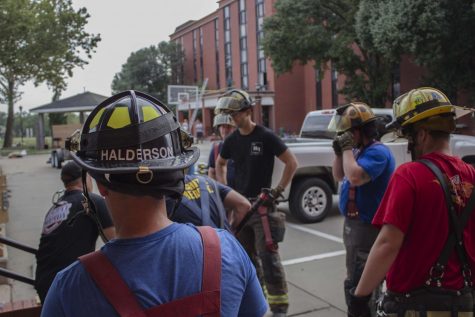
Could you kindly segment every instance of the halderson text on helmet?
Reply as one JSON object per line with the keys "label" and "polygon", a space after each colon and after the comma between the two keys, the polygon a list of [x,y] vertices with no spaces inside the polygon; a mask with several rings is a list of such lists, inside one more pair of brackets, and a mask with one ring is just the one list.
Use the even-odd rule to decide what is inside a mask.
{"label": "halderson text on helmet", "polygon": [[101,160],[106,161],[116,161],[114,160],[127,161],[148,160],[174,157],[173,149],[170,147],[162,147],[158,148],[149,148],[139,149],[141,148],[133,149],[101,149],[100,154]]}

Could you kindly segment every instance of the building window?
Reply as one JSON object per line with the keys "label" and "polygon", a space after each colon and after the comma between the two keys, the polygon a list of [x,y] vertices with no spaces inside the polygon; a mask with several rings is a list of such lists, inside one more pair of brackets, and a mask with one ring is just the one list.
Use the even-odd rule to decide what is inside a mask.
{"label": "building window", "polygon": [[338,106],[338,72],[334,66],[332,64],[331,73],[331,83],[332,103],[332,107],[335,108]]}
{"label": "building window", "polygon": [[392,70],[391,78],[392,82],[392,98],[393,100],[400,96],[401,93],[400,88],[400,66],[399,64],[395,64]]}
{"label": "building window", "polygon": [[317,69],[315,71],[316,89],[316,110],[320,110],[323,109],[322,94],[322,85],[320,71],[321,70]]}
{"label": "building window", "polygon": [[239,42],[240,44],[240,55],[241,85],[242,89],[249,90],[248,75],[247,40],[246,9],[245,4],[245,0],[239,0],[239,20],[240,28],[239,26],[240,38]]}
{"label": "building window", "polygon": [[199,29],[200,41],[200,80],[203,81],[204,79],[204,70],[203,53],[203,32],[202,28]]}
{"label": "building window", "polygon": [[225,49],[224,52],[225,72],[226,86],[230,88],[233,84],[232,66],[231,43],[231,32],[230,13],[230,9],[229,5],[223,8],[224,14],[224,45]]}
{"label": "building window", "polygon": [[192,34],[193,36],[193,72],[194,70],[193,76],[194,82],[195,84],[198,80],[197,79],[197,49],[196,51],[197,45],[197,30],[193,30]]}
{"label": "building window", "polygon": [[214,22],[215,34],[215,54],[216,74],[216,83],[218,90],[220,87],[220,76],[219,57],[219,29],[218,20],[217,18]]}
{"label": "building window", "polygon": [[258,81],[256,89],[259,90],[266,90],[267,88],[266,63],[264,51],[262,46],[263,32],[264,7],[264,0],[255,0],[256,14],[256,19],[257,23],[256,25],[257,57],[258,77]]}

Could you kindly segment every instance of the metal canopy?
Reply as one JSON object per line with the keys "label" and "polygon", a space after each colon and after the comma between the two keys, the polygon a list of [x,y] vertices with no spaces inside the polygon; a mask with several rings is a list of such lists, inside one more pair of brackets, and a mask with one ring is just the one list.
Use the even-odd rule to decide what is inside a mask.
{"label": "metal canopy", "polygon": [[35,113],[54,113],[77,112],[87,112],[91,111],[99,104],[108,97],[90,92],[85,92],[80,94],[66,98],[44,105],[31,109],[30,108],[30,112]]}

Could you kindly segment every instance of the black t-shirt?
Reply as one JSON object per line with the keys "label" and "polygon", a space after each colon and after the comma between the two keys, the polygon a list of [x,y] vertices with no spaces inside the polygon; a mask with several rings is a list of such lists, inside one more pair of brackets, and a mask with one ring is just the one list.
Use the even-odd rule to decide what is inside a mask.
{"label": "black t-shirt", "polygon": [[[206,176],[185,175],[185,190],[180,204],[173,214],[170,219],[173,221],[181,223],[191,223],[197,226],[208,225],[216,228],[220,228],[221,219],[224,221],[224,228],[229,230],[230,228],[229,224],[226,218],[226,210],[224,210],[223,202],[228,194],[232,189]],[[204,210],[203,205],[203,199],[200,187],[200,180],[205,187],[208,193],[208,200],[209,206],[208,210]],[[169,198],[166,199],[167,212],[173,212],[176,200]],[[210,223],[203,223],[203,217],[205,216],[209,217]],[[218,202],[218,196],[221,201],[222,202]],[[209,213],[206,215],[202,214],[204,213]]]}
{"label": "black t-shirt", "polygon": [[274,157],[279,156],[287,150],[287,147],[282,140],[269,129],[257,124],[253,131],[248,135],[241,135],[238,129],[236,130],[224,140],[220,155],[225,159],[233,159],[235,166],[235,190],[248,198],[255,197],[259,194],[262,188],[269,188],[271,185],[274,162]]}
{"label": "black t-shirt", "polygon": [[[37,262],[35,287],[42,301],[44,301],[44,298],[57,272],[58,272],[72,263],[80,256],[95,250],[96,241],[99,235],[99,231],[95,222],[91,217],[83,213],[82,197],[82,191],[75,190],[73,191],[66,191],[63,196],[59,199],[58,203],[51,207],[45,217],[38,250],[36,257]],[[90,197],[93,200],[103,228],[108,228],[112,226],[112,221],[103,198],[90,192]]]}

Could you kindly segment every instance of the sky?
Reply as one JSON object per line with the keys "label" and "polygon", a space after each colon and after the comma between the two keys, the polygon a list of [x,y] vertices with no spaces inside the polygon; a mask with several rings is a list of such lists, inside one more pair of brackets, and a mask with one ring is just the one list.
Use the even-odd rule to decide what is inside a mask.
{"label": "sky", "polygon": [[[218,9],[217,0],[72,0],[75,8],[86,7],[90,15],[89,21],[85,29],[88,33],[100,34],[102,39],[99,43],[95,53],[84,68],[76,68],[72,77],[67,80],[68,86],[67,90],[63,92],[61,98],[65,98],[88,91],[108,96],[111,94],[111,85],[114,75],[121,70],[121,66],[125,63],[130,54],[142,48],[157,44],[161,41],[168,41],[175,28],[189,20],[197,20]],[[23,93],[21,100],[15,104],[15,112],[21,104],[25,111],[51,102],[52,92],[44,85],[35,87],[31,82],[19,88]],[[0,111],[6,112],[8,107],[4,104],[0,104]]]}

